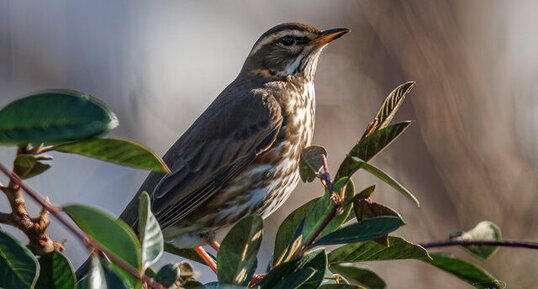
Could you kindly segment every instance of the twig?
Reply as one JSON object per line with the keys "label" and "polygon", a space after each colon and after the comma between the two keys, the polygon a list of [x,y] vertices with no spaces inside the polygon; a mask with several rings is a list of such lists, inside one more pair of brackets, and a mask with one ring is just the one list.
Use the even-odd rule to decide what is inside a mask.
{"label": "twig", "polygon": [[448,239],[450,240],[431,241],[433,242],[422,243],[418,244],[425,248],[431,248],[453,246],[469,246],[473,245],[478,246],[489,246],[512,247],[519,248],[538,249],[538,242],[523,241],[507,240],[466,240]]}
{"label": "twig", "polygon": [[138,272],[138,270],[127,263],[112,252],[88,236],[68,221],[64,216],[60,214],[60,210],[49,203],[37,192],[23,182],[19,176],[9,170],[0,162],[0,171],[10,178],[11,181],[17,185],[23,190],[28,193],[29,196],[51,214],[70,231],[76,236],[91,250],[97,250],[103,252],[108,258],[130,274],[146,283],[151,289],[165,289],[162,285],[153,281],[152,279]]}
{"label": "twig", "polygon": [[[27,237],[29,241],[28,247],[35,255],[42,255],[57,250],[63,251],[63,244],[55,242],[49,237],[46,231],[49,224],[49,222],[47,214],[41,214],[36,218],[32,218],[28,212],[26,206],[22,191],[19,185],[10,180],[7,186],[0,184],[0,190],[5,194],[11,208],[11,213],[3,215],[0,219],[0,223],[4,223],[15,227],[22,231]],[[29,144],[25,146],[20,146],[17,151],[17,155],[26,154],[31,152],[32,148]],[[17,173],[15,167],[13,173]]]}
{"label": "twig", "polygon": [[340,206],[339,197],[333,193],[333,184],[330,175],[327,159],[325,156],[322,156],[323,160],[323,165],[324,171],[321,177],[327,188],[328,193],[331,194],[331,200],[333,200],[331,207],[331,211],[323,220],[312,236],[308,239],[306,241],[302,251],[303,253],[310,248],[310,247],[314,242],[321,234],[326,227],[330,222],[336,215]]}

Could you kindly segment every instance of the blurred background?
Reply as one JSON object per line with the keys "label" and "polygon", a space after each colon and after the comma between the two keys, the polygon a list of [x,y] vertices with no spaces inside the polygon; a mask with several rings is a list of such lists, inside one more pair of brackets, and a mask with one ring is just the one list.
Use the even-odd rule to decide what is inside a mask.
{"label": "blurred background", "polygon": [[[398,119],[413,119],[417,122],[375,162],[414,192],[423,205],[419,210],[393,190],[362,174],[354,181],[361,188],[373,183],[379,183],[374,199],[400,211],[408,225],[398,232],[410,241],[419,242],[445,238],[450,232],[468,229],[483,219],[498,223],[507,239],[538,240],[538,196],[537,191],[538,151],[538,39],[536,35],[538,2],[532,0],[384,1],[366,0],[344,1],[173,1],[134,3],[130,1],[0,1],[0,107],[35,90],[65,87],[85,91],[105,101],[119,117],[120,125],[112,134],[137,140],[162,153],[182,134],[225,86],[234,79],[253,44],[264,31],[281,22],[295,21],[308,23],[320,28],[348,27],[353,31],[327,48],[321,58],[316,78],[317,100],[315,143],[327,148],[331,166],[335,168],[360,135],[388,92],[403,81],[416,80],[417,85],[398,115]],[[148,173],[70,155],[56,154],[53,168],[45,174],[30,180],[30,184],[58,204],[87,203],[119,215]],[[388,288],[469,288],[465,283],[417,261],[369,263],[388,282]],[[511,288],[538,288],[538,254],[532,250],[502,249],[490,260],[481,264]],[[283,218],[302,203],[321,194],[318,183],[311,185],[300,184],[288,202],[265,222],[266,233],[260,264],[265,265],[272,251],[274,234]],[[78,267],[87,254],[83,246],[54,223],[50,231],[55,240],[67,239],[66,253]],[[7,164],[13,160],[14,148],[0,148],[0,161]],[[196,266],[205,282],[216,278],[202,266]],[[0,200],[0,209],[6,209],[6,199]],[[451,251],[468,258],[465,252],[456,249]],[[167,255],[166,262],[177,260]]]}

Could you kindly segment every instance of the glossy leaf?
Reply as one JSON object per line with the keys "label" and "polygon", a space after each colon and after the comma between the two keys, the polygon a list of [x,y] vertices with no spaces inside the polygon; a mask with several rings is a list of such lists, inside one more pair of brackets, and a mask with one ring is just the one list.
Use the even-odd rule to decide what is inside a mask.
{"label": "glossy leaf", "polygon": [[472,263],[454,257],[450,255],[439,253],[431,253],[432,260],[429,261],[429,263],[442,270],[452,274],[476,288],[485,289],[504,289],[503,283],[493,278],[487,271]]}
{"label": "glossy leaf", "polygon": [[297,271],[292,273],[282,280],[275,285],[272,289],[298,289],[316,274],[316,270],[310,267],[306,267],[308,268],[303,268]]}
{"label": "glossy leaf", "polygon": [[316,246],[325,245],[333,245],[367,241],[382,237],[404,225],[404,223],[400,218],[391,216],[382,216],[380,217],[376,217],[364,220],[360,222],[349,225],[338,230],[318,240],[315,244]]}
{"label": "glossy leaf", "polygon": [[[356,218],[360,223],[360,221],[374,217],[383,216],[394,216],[402,219],[399,213],[394,210],[390,208],[375,202],[368,200],[355,198],[353,201],[353,206]],[[383,245],[388,246],[389,244],[388,239],[388,235],[386,235],[376,240],[376,241]]]}
{"label": "glossy leaf", "polygon": [[315,232],[319,229],[323,222],[326,217],[332,212],[335,205],[331,199],[329,194],[325,193],[322,197],[318,198],[310,210],[306,212],[305,218],[305,222],[303,230],[303,238],[305,242],[309,242],[314,236]]}
{"label": "glossy leaf", "polygon": [[375,117],[370,123],[368,127],[363,136],[363,138],[371,134],[381,128],[383,128],[389,125],[398,110],[405,99],[405,97],[411,90],[415,83],[414,81],[409,81],[400,85],[391,92],[384,101],[378,112]]}
{"label": "glossy leaf", "polygon": [[38,263],[31,251],[26,248],[22,243],[8,234],[0,230],[0,271],[2,275],[0,279],[0,288],[12,288],[29,289],[33,287],[37,280],[39,267]]}
{"label": "glossy leaf", "polygon": [[375,202],[371,202],[366,200],[356,199],[353,201],[354,205],[354,209],[356,217],[359,222],[366,219],[374,217],[383,216],[394,216],[402,219],[399,213],[394,210],[390,208]]}
{"label": "glossy leaf", "polygon": [[156,277],[155,280],[166,287],[170,287],[176,282],[180,275],[180,271],[178,265],[176,264],[167,264],[162,267],[158,272]]}
{"label": "glossy leaf", "polygon": [[140,196],[139,215],[138,227],[140,239],[142,263],[142,270],[144,270],[155,263],[161,256],[163,252],[163,235],[157,220],[151,211],[150,198],[147,192],[144,191]]}
{"label": "glossy leaf", "polygon": [[343,186],[345,185],[345,191],[343,195],[342,203],[342,207],[337,213],[333,219],[327,225],[320,235],[320,237],[326,236],[328,234],[333,232],[341,227],[348,219],[353,209],[352,200],[354,196],[355,190],[354,182],[350,179],[342,178],[333,184],[333,190],[340,195]]}
{"label": "glossy leaf", "polygon": [[366,261],[402,260],[403,259],[415,259],[425,261],[429,261],[431,258],[428,253],[423,247],[409,242],[400,237],[389,236],[389,246],[387,247],[380,244],[374,241],[369,241],[344,245],[330,252],[328,256],[329,264],[346,263],[350,263]]}
{"label": "glossy leaf", "polygon": [[[476,241],[480,240],[485,241],[497,241],[502,239],[502,234],[500,228],[495,224],[489,221],[482,221],[469,231],[452,234],[451,239],[464,240],[470,241],[474,240]],[[461,246],[465,249],[472,254],[484,260],[490,257],[498,250],[498,246],[480,246],[472,245],[470,246]]]}
{"label": "glossy leaf", "polygon": [[356,199],[366,199],[370,197],[373,192],[374,192],[376,187],[375,185],[372,185],[364,189],[358,194],[357,193]]}
{"label": "glossy leaf", "polygon": [[399,192],[410,200],[419,208],[420,204],[418,200],[413,194],[397,181],[380,169],[376,167],[357,158],[353,158],[353,160],[360,164],[362,168],[378,178]]}
{"label": "glossy leaf", "polygon": [[144,146],[130,140],[114,138],[92,138],[76,142],[54,146],[50,149],[65,153],[73,153],[125,166],[136,168],[152,170],[166,173],[170,173],[170,170],[161,158],[155,152]]}
{"label": "glossy leaf", "polygon": [[204,284],[204,287],[200,288],[194,288],[197,289],[247,289],[247,287],[243,286],[232,285],[226,284],[220,284],[217,282],[212,282]]}
{"label": "glossy leaf", "polygon": [[88,275],[86,276],[77,283],[77,289],[130,289],[127,282],[118,275],[107,266],[101,263],[98,257],[92,257],[90,269]]}
{"label": "glossy leaf", "polygon": [[263,221],[259,215],[251,215],[238,222],[228,233],[221,244],[217,257],[218,274],[217,274],[219,282],[223,284],[243,285],[256,262],[256,257],[261,244],[263,231]]}
{"label": "glossy leaf", "polygon": [[318,288],[321,289],[368,289],[366,288],[358,285],[344,284],[325,284]]}
{"label": "glossy leaf", "polygon": [[303,182],[312,182],[315,178],[320,176],[323,170],[324,161],[327,157],[327,151],[323,147],[319,146],[311,146],[303,149],[301,154],[299,166],[300,168],[300,175]]}
{"label": "glossy leaf", "polygon": [[[140,245],[134,233],[129,226],[122,221],[100,210],[84,205],[70,205],[62,208],[75,222],[82,230],[102,245],[104,246],[126,262],[142,272],[142,267],[140,251]],[[120,275],[128,281],[131,287],[137,288],[142,283],[115,264],[111,264],[112,268],[117,271]]]}
{"label": "glossy leaf", "polygon": [[[164,243],[164,250],[169,253],[178,256],[194,261],[202,265],[208,266],[207,265],[203,259],[193,250],[195,249],[187,248],[179,248],[169,243]],[[215,259],[217,258],[212,258]]]}
{"label": "glossy leaf", "polygon": [[411,123],[410,121],[405,121],[386,127],[375,132],[367,137],[360,140],[350,151],[340,166],[336,175],[335,179],[352,176],[359,168],[360,170],[362,164],[354,161],[352,157],[358,158],[364,161],[369,161],[386,147],[391,144],[394,140],[406,130]]}
{"label": "glossy leaf", "polygon": [[53,159],[49,156],[37,156],[29,154],[18,154],[14,161],[14,172],[22,179],[28,179],[32,177],[40,174],[49,169],[51,165],[42,161],[48,161]]}
{"label": "glossy leaf", "polygon": [[73,141],[96,136],[112,129],[118,125],[117,117],[102,103],[88,94],[72,90],[47,90],[34,93],[30,96],[17,100],[9,104],[0,111],[0,143],[7,144],[48,143],[55,143]]}
{"label": "glossy leaf", "polygon": [[330,270],[334,273],[338,274],[342,276],[349,281],[353,282],[355,284],[359,284],[364,286],[369,289],[382,289],[386,287],[386,284],[383,279],[376,274],[370,267],[361,265],[342,264],[344,265],[334,265],[330,266]]}
{"label": "glossy leaf", "polygon": [[324,250],[319,249],[309,252],[302,257],[279,265],[271,270],[261,282],[261,288],[264,289],[274,288],[278,284],[283,284],[281,282],[290,276],[296,276],[297,272],[305,268],[310,268],[314,269],[313,275],[303,282],[297,288],[305,289],[312,288],[318,288],[324,277],[327,264],[327,257]]}
{"label": "glossy leaf", "polygon": [[157,273],[152,267],[148,267],[145,271],[144,274],[149,277],[155,279],[155,278],[157,274]]}
{"label": "glossy leaf", "polygon": [[44,255],[39,258],[40,270],[39,277],[35,287],[37,289],[74,289],[76,285],[76,278],[72,266],[66,257],[61,253],[57,251],[52,252]]}
{"label": "glossy leaf", "polygon": [[[335,204],[330,198],[327,192],[323,196],[312,200],[294,211],[284,221],[279,228],[275,242],[275,252],[274,256],[276,257],[274,265],[278,265],[282,262],[288,261],[294,254],[296,250],[300,249],[304,245],[312,243],[315,234],[322,224],[325,217],[331,213]],[[343,218],[338,218],[334,217],[323,232],[329,232],[326,230],[333,230],[341,225]],[[295,237],[299,225],[302,231],[299,239]],[[344,211],[343,213],[348,213]]]}
{"label": "glossy leaf", "polygon": [[280,264],[280,261],[284,260],[286,254],[289,249],[291,244],[296,240],[297,236],[296,232],[300,229],[301,241],[302,239],[302,229],[304,225],[305,217],[307,213],[313,206],[317,199],[313,199],[300,207],[296,209],[290,214],[284,220],[280,225],[277,232],[275,239],[274,251],[273,255],[274,257],[274,261],[273,265],[275,266]]}
{"label": "glossy leaf", "polygon": [[315,251],[310,253],[306,255],[303,261],[305,265],[303,267],[308,267],[314,269],[315,271],[314,275],[310,277],[307,281],[297,288],[303,289],[318,288],[322,282],[324,278],[326,272],[327,264],[327,256],[324,250],[320,250],[320,252]]}

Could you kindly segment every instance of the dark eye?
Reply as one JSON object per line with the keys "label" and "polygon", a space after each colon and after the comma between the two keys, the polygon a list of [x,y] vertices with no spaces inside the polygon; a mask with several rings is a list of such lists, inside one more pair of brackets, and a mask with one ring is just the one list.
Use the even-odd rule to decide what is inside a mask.
{"label": "dark eye", "polygon": [[283,36],[285,37],[281,38],[280,42],[284,45],[286,46],[290,46],[296,43],[296,39],[294,37],[290,36]]}

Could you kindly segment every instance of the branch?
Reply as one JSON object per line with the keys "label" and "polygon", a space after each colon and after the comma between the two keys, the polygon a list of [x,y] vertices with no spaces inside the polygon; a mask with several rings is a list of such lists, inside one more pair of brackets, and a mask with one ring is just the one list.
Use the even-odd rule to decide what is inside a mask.
{"label": "branch", "polygon": [[9,170],[0,162],[0,171],[10,178],[10,180],[26,192],[31,198],[42,206],[44,210],[48,211],[61,223],[84,243],[88,249],[102,252],[113,262],[130,274],[146,283],[151,289],[165,289],[162,285],[153,281],[153,280],[143,274],[139,273],[137,269],[133,267],[115,254],[97,242],[77,228],[71,223],[61,214],[59,209],[53,206],[48,202],[37,192],[22,182],[19,176]]}
{"label": "branch", "polygon": [[497,246],[504,247],[525,248],[538,250],[538,242],[523,241],[507,240],[459,240],[455,239],[450,240],[431,241],[433,242],[422,243],[418,244],[425,248],[431,248],[453,246],[468,246],[472,245],[481,246]]}
{"label": "branch", "polygon": [[[11,212],[5,214],[0,217],[0,222],[16,227],[26,235],[29,241],[28,247],[35,255],[42,255],[57,250],[63,251],[63,243],[54,242],[48,235],[46,231],[49,224],[48,213],[42,213],[36,218],[32,218],[28,212],[21,187],[11,179],[7,185],[0,184],[0,190],[5,194],[11,208]],[[30,145],[17,147],[17,155],[31,153],[33,149]],[[16,173],[15,167],[13,173]]]}

